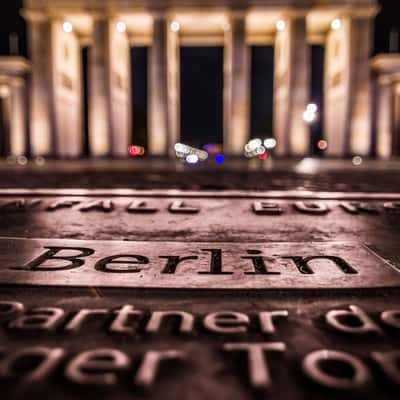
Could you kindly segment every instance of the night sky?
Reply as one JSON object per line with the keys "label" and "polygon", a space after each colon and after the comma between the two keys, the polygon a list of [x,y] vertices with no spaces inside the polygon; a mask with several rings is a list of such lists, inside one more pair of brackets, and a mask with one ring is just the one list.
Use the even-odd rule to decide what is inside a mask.
{"label": "night sky", "polygon": [[[182,140],[198,146],[210,142],[222,142],[222,68],[223,52],[222,47],[210,47],[192,48],[181,48],[181,118]],[[270,135],[272,131],[272,97],[273,51],[272,47],[264,46],[251,48],[252,59],[251,94],[251,136],[262,135]],[[146,144],[147,75],[146,70],[146,63],[147,51],[144,47],[131,50],[132,60],[137,68],[132,68],[132,87],[134,112],[133,125],[135,133],[135,139],[138,144]],[[22,4],[22,0],[3,0],[1,7],[0,20],[0,55],[9,55],[9,34],[15,31],[18,35],[21,55],[27,55],[25,22],[18,12]],[[375,28],[375,45],[374,54],[388,52],[390,31],[395,30],[400,31],[399,0],[380,0],[382,8],[376,19]],[[311,96],[312,100],[322,105],[322,81],[321,76],[323,72],[320,66],[324,51],[318,46],[312,46],[312,71]],[[316,125],[312,134],[316,140],[320,135],[320,126]]]}

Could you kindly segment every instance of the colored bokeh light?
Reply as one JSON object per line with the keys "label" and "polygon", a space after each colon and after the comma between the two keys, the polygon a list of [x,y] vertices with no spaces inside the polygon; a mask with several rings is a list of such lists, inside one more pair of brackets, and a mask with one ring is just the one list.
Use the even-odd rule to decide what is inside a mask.
{"label": "colored bokeh light", "polygon": [[268,155],[266,151],[265,151],[262,153],[257,155],[258,159],[263,160],[265,160],[266,159]]}
{"label": "colored bokeh light", "polygon": [[323,151],[327,149],[328,147],[328,142],[325,140],[319,140],[317,145],[318,149]]}
{"label": "colored bokeh light", "polygon": [[223,154],[216,154],[214,158],[216,163],[221,164],[225,161],[225,158]]}
{"label": "colored bokeh light", "polygon": [[199,161],[199,157],[195,154],[189,154],[186,158],[186,162],[190,164],[197,164]]}
{"label": "colored bokeh light", "polygon": [[145,152],[145,151],[144,147],[136,145],[130,145],[128,148],[128,150],[129,154],[133,157],[139,156],[143,156]]}

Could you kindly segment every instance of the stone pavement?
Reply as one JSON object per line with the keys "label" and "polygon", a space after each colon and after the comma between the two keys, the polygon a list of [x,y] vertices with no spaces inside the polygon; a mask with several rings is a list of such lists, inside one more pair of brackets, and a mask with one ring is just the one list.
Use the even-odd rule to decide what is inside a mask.
{"label": "stone pavement", "polygon": [[367,161],[355,168],[350,161],[279,161],[271,165],[248,165],[235,160],[224,166],[207,165],[192,169],[161,161],[135,163],[102,161],[73,163],[48,161],[44,166],[1,166],[0,213],[0,385],[2,398],[52,398],[239,399],[262,398],[297,399],[353,399],[398,398],[400,345],[400,253],[398,244],[400,220],[399,168],[396,162],[388,164]]}

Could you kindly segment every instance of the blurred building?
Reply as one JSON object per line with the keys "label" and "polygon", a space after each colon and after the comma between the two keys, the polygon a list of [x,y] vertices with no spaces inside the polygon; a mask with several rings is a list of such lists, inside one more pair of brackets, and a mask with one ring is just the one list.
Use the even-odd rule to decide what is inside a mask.
{"label": "blurred building", "polygon": [[[242,154],[244,145],[249,140],[250,90],[250,46],[274,45],[273,134],[277,140],[276,155],[307,155],[310,150],[310,126],[303,115],[310,100],[311,44],[324,46],[323,107],[323,137],[329,143],[326,152],[329,156],[364,155],[376,154],[383,157],[400,154],[400,57],[396,55],[379,56],[371,61],[374,18],[379,10],[375,0],[205,0],[199,1],[119,0],[25,0],[22,12],[27,22],[31,64],[19,58],[0,59],[1,97],[10,99],[14,107],[8,107],[10,140],[7,149],[10,154],[28,153],[35,155],[69,157],[79,157],[84,153],[85,133],[82,122],[87,121],[88,151],[91,156],[125,156],[135,134],[131,129],[132,112],[130,48],[134,46],[148,46],[148,154],[169,155],[180,138],[180,46],[196,45],[223,46],[223,147],[226,154]],[[82,50],[89,47],[87,116],[83,106]],[[22,95],[24,86],[31,96]]]}

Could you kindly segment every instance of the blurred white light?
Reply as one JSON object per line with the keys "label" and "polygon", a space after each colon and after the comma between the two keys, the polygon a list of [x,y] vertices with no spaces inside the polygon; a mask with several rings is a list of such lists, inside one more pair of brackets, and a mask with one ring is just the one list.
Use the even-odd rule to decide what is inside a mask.
{"label": "blurred white light", "polygon": [[194,154],[198,154],[197,155],[200,161],[203,161],[207,159],[208,158],[208,154],[207,152],[202,150],[196,149],[198,151]]}
{"label": "blurred white light", "polygon": [[174,20],[173,22],[172,20],[170,27],[173,32],[178,32],[180,29],[180,24],[179,22]]}
{"label": "blurred white light", "polygon": [[316,117],[316,113],[309,110],[305,110],[303,114],[303,120],[308,123],[311,123],[315,121]]}
{"label": "blurred white light", "polygon": [[44,157],[40,156],[37,156],[34,161],[35,161],[35,162],[38,166],[42,166],[45,164],[45,160]]}
{"label": "blurred white light", "polygon": [[20,165],[26,165],[28,162],[27,158],[24,156],[18,156],[17,159],[17,163]]}
{"label": "blurred white light", "polygon": [[264,145],[266,149],[271,149],[275,148],[277,143],[275,139],[273,138],[268,138],[264,140]]}
{"label": "blurred white light", "polygon": [[311,112],[314,113],[316,113],[318,110],[318,106],[314,103],[310,103],[308,104],[306,109]]}
{"label": "blurred white light", "polygon": [[175,151],[180,152],[182,152],[184,147],[184,145],[180,143],[176,143],[174,147]]}
{"label": "blurred white light", "polygon": [[331,24],[331,28],[334,30],[339,30],[341,28],[342,24],[341,20],[337,18],[333,19],[335,20],[332,20]]}
{"label": "blurred white light", "polygon": [[285,30],[286,24],[284,20],[278,20],[276,23],[276,29],[279,31],[283,31]]}
{"label": "blurred white light", "polygon": [[262,145],[262,140],[258,138],[257,138],[249,141],[247,145],[248,148],[245,150],[252,151],[256,149],[260,146]]}
{"label": "blurred white light", "polygon": [[189,154],[186,158],[186,162],[190,164],[195,164],[199,161],[199,157],[195,154]]}
{"label": "blurred white light", "polygon": [[262,154],[265,153],[266,150],[264,146],[260,145],[261,146],[257,147],[255,151],[256,155]]}
{"label": "blurred white light", "polygon": [[352,164],[355,166],[358,166],[362,164],[363,160],[361,156],[354,156],[352,160]]}
{"label": "blurred white light", "polygon": [[67,33],[68,33],[72,32],[73,28],[73,26],[71,22],[67,21],[64,21],[62,27],[63,27],[63,31]]}
{"label": "blurred white light", "polygon": [[121,33],[124,33],[126,30],[126,25],[123,21],[119,21],[118,23],[117,21],[116,27],[117,31]]}

